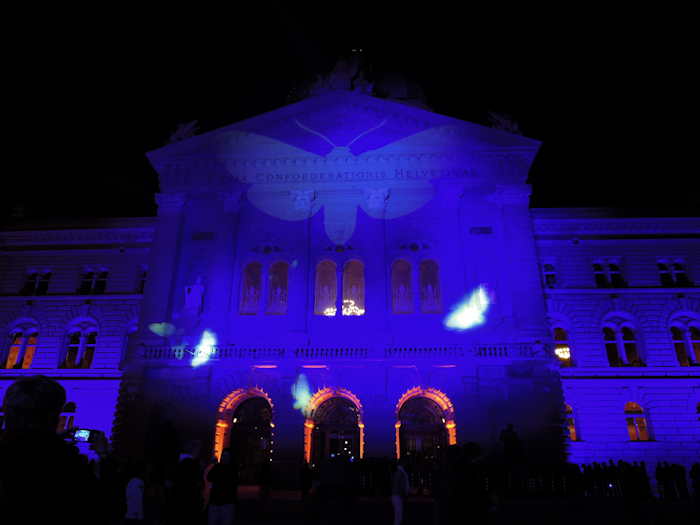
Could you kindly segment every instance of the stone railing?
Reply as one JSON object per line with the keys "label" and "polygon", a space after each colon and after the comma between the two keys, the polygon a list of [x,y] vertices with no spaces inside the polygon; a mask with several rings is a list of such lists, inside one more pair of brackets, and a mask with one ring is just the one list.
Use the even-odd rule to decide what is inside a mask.
{"label": "stone railing", "polygon": [[[299,347],[295,348],[273,347],[251,347],[221,346],[215,347],[209,360],[228,360],[232,359],[247,360],[282,360],[286,359],[313,360],[397,359],[401,360],[444,359],[471,359],[492,361],[497,360],[518,360],[545,357],[544,346],[530,343],[496,343],[490,344],[435,346],[406,346],[369,348],[365,347]],[[148,361],[172,360],[189,361],[194,357],[194,348],[153,346],[143,348],[143,358]]]}

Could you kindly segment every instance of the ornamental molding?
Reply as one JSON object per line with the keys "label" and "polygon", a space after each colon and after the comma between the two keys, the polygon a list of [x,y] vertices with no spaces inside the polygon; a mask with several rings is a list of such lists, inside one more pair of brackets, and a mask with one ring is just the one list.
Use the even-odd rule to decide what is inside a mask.
{"label": "ornamental molding", "polygon": [[0,233],[0,249],[9,249],[16,247],[58,245],[81,245],[88,244],[92,245],[99,244],[111,245],[128,244],[149,244],[153,241],[154,227],[143,227],[141,228],[81,229],[61,230],[27,231],[4,232]]}
{"label": "ornamental molding", "polygon": [[633,219],[619,218],[590,219],[582,218],[543,219],[534,217],[533,222],[535,235],[553,234],[574,236],[579,235],[640,234],[698,234],[700,230],[700,218],[637,218]]}

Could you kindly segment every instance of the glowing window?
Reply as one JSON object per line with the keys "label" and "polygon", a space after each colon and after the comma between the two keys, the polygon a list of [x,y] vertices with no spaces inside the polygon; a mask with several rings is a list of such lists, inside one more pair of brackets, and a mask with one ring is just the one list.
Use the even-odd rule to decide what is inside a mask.
{"label": "glowing window", "polygon": [[644,411],[640,405],[634,402],[627,402],[624,407],[625,419],[628,433],[631,441],[650,441],[650,435],[646,417]]}
{"label": "glowing window", "polygon": [[555,347],[555,355],[559,360],[562,367],[569,367],[573,365],[570,347],[567,332],[562,328],[558,327],[553,329],[553,335]]}
{"label": "glowing window", "polygon": [[316,268],[314,313],[317,315],[330,316],[335,316],[337,311],[336,303],[337,299],[337,268],[335,263],[329,260],[325,260],[318,263]]}
{"label": "glowing window", "polygon": [[420,291],[421,297],[421,311],[425,313],[439,313],[441,310],[441,296],[439,276],[439,267],[436,261],[430,260],[425,260],[420,263],[419,272]]}
{"label": "glowing window", "polygon": [[51,272],[32,272],[27,275],[25,282],[20,292],[21,295],[46,295],[51,277]]}
{"label": "glowing window", "polygon": [[262,264],[258,262],[253,262],[246,265],[244,269],[241,287],[240,308],[240,314],[253,315],[258,312],[262,293]]}
{"label": "glowing window", "polygon": [[392,304],[393,312],[398,314],[405,313],[413,313],[413,303],[412,284],[411,265],[408,261],[402,260],[397,260],[392,265],[391,277],[392,281]]}
{"label": "glowing window", "polygon": [[7,350],[3,368],[8,369],[29,369],[36,351],[38,336],[35,328],[27,326],[13,332],[10,336],[10,344]]}
{"label": "glowing window", "polygon": [[270,267],[269,274],[267,300],[267,308],[266,312],[269,314],[287,314],[288,282],[288,276],[289,264],[282,261],[273,263]]}
{"label": "glowing window", "polygon": [[568,439],[572,441],[578,441],[579,437],[575,423],[574,413],[572,408],[569,404],[565,404],[565,421]]}
{"label": "glowing window", "polygon": [[94,358],[97,340],[97,332],[89,327],[85,326],[72,331],[68,336],[65,352],[65,356],[59,368],[90,368]]}
{"label": "glowing window", "polygon": [[364,266],[362,262],[358,260],[351,260],[346,263],[343,272],[343,295],[342,316],[357,316],[364,315],[365,311],[365,289]]}
{"label": "glowing window", "polygon": [[557,283],[557,277],[554,265],[552,264],[543,264],[543,276],[545,287],[550,288],[555,288]]}

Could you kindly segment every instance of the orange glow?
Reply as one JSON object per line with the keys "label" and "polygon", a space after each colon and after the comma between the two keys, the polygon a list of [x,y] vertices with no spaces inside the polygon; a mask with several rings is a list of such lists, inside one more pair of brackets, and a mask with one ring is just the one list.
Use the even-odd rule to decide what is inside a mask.
{"label": "orange glow", "polygon": [[254,368],[267,369],[273,369],[279,367],[276,365],[254,365]]}
{"label": "orange glow", "polygon": [[365,449],[364,436],[363,409],[359,398],[347,389],[326,387],[318,391],[312,396],[307,405],[305,412],[307,416],[304,432],[304,456],[307,462],[310,463],[311,457],[311,446],[312,444],[311,433],[315,425],[313,418],[317,409],[326,401],[334,397],[340,397],[350,400],[355,406],[358,413],[358,425],[360,442],[359,447],[360,458],[364,458],[364,447]]}
{"label": "orange glow", "polygon": [[324,369],[328,367],[325,365],[302,365],[302,368],[317,369]]}
{"label": "orange glow", "polygon": [[437,389],[429,388],[425,389],[421,387],[417,386],[405,392],[399,400],[396,406],[396,413],[397,421],[395,425],[396,431],[396,457],[400,460],[400,434],[399,429],[401,425],[399,418],[399,412],[404,403],[415,397],[424,397],[433,401],[443,410],[443,418],[448,436],[448,445],[457,445],[456,427],[454,407],[447,395]]}
{"label": "orange glow", "polygon": [[230,439],[230,428],[229,421],[233,419],[233,414],[238,406],[245,400],[255,397],[261,397],[267,401],[273,410],[274,406],[268,394],[258,387],[244,389],[243,388],[235,390],[223,399],[218,408],[218,416],[215,430],[214,449],[214,455],[219,458],[225,448],[229,445]]}

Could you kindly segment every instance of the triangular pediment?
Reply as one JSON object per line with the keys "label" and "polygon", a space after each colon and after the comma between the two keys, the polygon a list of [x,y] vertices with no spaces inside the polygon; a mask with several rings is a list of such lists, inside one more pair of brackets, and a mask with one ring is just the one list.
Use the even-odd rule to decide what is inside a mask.
{"label": "triangular pediment", "polygon": [[411,152],[430,153],[471,150],[516,150],[533,156],[539,146],[538,141],[487,127],[467,122],[392,101],[346,91],[337,91],[306,99],[222,128],[169,145],[149,153],[148,157],[154,164],[190,157],[254,159],[283,157],[287,158],[317,156],[348,155],[357,157],[374,152],[388,153]]}

